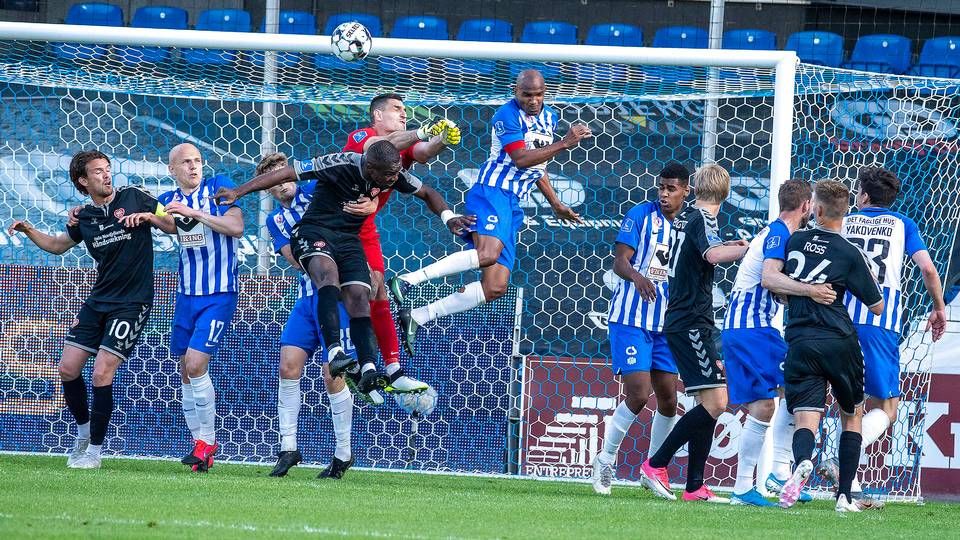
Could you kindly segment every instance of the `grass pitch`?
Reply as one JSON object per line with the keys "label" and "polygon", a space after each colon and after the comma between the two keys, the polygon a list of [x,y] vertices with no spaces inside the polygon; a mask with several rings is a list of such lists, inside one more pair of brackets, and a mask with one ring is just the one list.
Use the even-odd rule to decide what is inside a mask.
{"label": "grass pitch", "polygon": [[615,486],[612,497],[595,496],[588,484],[491,478],[350,471],[342,481],[317,480],[318,468],[295,467],[285,479],[268,478],[270,467],[218,464],[206,475],[191,473],[177,462],[105,459],[103,469],[96,471],[68,470],[62,457],[0,455],[0,538],[247,538],[321,536],[357,538],[636,538],[731,539],[844,538],[944,538],[957,534],[960,506],[941,503],[888,505],[884,510],[854,515],[836,515],[832,502],[820,501],[786,511],[664,501],[639,488]]}

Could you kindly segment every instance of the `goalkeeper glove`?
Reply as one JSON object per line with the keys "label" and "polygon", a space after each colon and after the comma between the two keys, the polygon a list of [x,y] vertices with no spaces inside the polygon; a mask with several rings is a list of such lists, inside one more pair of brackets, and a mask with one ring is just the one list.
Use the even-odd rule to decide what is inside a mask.
{"label": "goalkeeper glove", "polygon": [[431,124],[423,124],[417,131],[417,136],[420,141],[427,141],[433,136],[440,134],[444,130],[446,119],[441,119]]}
{"label": "goalkeeper glove", "polygon": [[445,119],[446,126],[442,134],[442,143],[447,146],[451,146],[458,145],[461,140],[461,132],[459,127],[453,122]]}

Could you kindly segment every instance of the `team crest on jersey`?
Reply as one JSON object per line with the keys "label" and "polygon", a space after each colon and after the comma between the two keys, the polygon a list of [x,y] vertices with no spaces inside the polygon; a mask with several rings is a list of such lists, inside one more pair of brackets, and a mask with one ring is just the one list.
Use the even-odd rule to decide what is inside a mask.
{"label": "team crest on jersey", "polygon": [[503,122],[502,121],[498,121],[494,123],[494,131],[498,136],[502,136],[505,132],[505,126]]}
{"label": "team crest on jersey", "polygon": [[354,141],[358,143],[364,140],[367,136],[368,135],[366,131],[362,130],[355,133],[354,133],[353,137]]}
{"label": "team crest on jersey", "polygon": [[634,221],[630,218],[625,217],[622,224],[621,228],[621,232],[627,233],[632,231],[634,223]]}
{"label": "team crest on jersey", "polygon": [[774,249],[780,245],[780,236],[772,236],[767,238],[766,245],[766,249]]}
{"label": "team crest on jersey", "polygon": [[123,218],[125,214],[125,210],[124,208],[120,208],[114,211],[114,217],[119,220]]}
{"label": "team crest on jersey", "polygon": [[314,165],[313,160],[300,161],[300,167],[301,173],[310,172],[314,170]]}
{"label": "team crest on jersey", "polygon": [[283,216],[280,214],[276,214],[274,217],[274,221],[275,221],[277,225],[282,225],[284,220],[283,221]]}

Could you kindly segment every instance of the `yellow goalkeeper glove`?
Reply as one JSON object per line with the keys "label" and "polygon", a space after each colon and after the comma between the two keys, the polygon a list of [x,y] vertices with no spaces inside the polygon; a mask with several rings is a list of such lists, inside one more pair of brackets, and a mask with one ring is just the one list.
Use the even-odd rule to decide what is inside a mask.
{"label": "yellow goalkeeper glove", "polygon": [[423,124],[417,131],[417,137],[422,141],[427,141],[432,137],[439,134],[444,130],[446,119],[441,119],[431,124]]}
{"label": "yellow goalkeeper glove", "polygon": [[441,142],[447,146],[451,146],[459,144],[461,140],[461,133],[459,127],[452,121],[448,119],[442,119],[430,127],[430,136],[442,136]]}

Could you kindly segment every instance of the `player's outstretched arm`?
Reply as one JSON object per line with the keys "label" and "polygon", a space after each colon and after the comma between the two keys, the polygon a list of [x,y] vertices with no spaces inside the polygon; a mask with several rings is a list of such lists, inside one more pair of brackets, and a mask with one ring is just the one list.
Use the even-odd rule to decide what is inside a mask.
{"label": "player's outstretched arm", "polygon": [[714,246],[707,249],[703,256],[704,260],[711,264],[717,264],[733,262],[741,259],[745,254],[750,244],[744,240],[734,241],[724,242],[723,244]]}
{"label": "player's outstretched arm", "polygon": [[238,207],[231,207],[223,216],[215,216],[197,209],[193,209],[178,201],[170,202],[164,209],[169,214],[197,220],[211,228],[215,232],[236,238],[242,237],[244,230],[244,223],[241,209]]}
{"label": "player's outstretched arm", "polygon": [[252,192],[261,191],[286,182],[297,181],[298,179],[296,172],[292,166],[287,166],[257,176],[251,180],[234,188],[221,187],[211,198],[216,204],[223,205],[231,204],[240,198]]}
{"label": "player's outstretched arm", "polygon": [[557,195],[550,181],[547,173],[544,173],[542,177],[536,183],[537,187],[547,200],[557,217],[561,219],[570,220],[579,223],[583,223],[581,216],[570,207],[562,202]]}
{"label": "player's outstretched arm", "polygon": [[17,220],[8,228],[8,234],[12,236],[17,232],[21,232],[36,245],[43,250],[53,254],[60,255],[78,244],[66,233],[61,233],[55,236],[44,233],[40,231],[27,221]]}
{"label": "player's outstretched arm", "polygon": [[583,124],[575,124],[570,127],[570,129],[561,140],[540,148],[527,148],[523,147],[513,150],[510,154],[511,159],[518,168],[527,168],[547,162],[561,152],[573,148],[579,144],[581,140],[592,137],[592,132],[589,127]]}
{"label": "player's outstretched arm", "polygon": [[782,273],[784,262],[778,259],[766,259],[763,263],[761,286],[774,294],[784,296],[801,296],[808,297],[821,304],[828,305],[832,304],[836,298],[836,293],[830,284],[807,284],[797,281]]}
{"label": "player's outstretched arm", "polygon": [[429,132],[431,136],[427,141],[415,145],[412,152],[414,160],[420,163],[425,163],[440,154],[443,150],[449,146],[454,146],[459,144],[461,140],[461,132],[459,127],[453,121],[446,119],[442,119],[429,127]]}
{"label": "player's outstretched arm", "polygon": [[476,216],[465,216],[454,213],[443,198],[442,195],[429,185],[423,184],[420,189],[413,194],[422,200],[427,204],[428,208],[442,219],[445,225],[455,234],[460,234],[467,228],[476,223]]}
{"label": "player's outstretched arm", "polygon": [[933,302],[933,309],[929,316],[925,331],[932,331],[933,340],[937,341],[943,336],[947,323],[942,283],[940,277],[927,250],[921,250],[914,253],[911,258],[920,269],[925,288]]}

